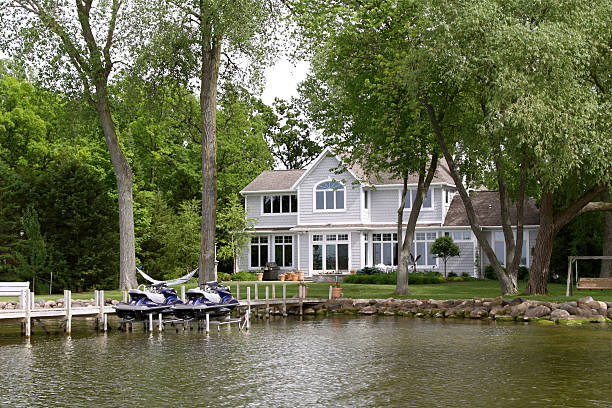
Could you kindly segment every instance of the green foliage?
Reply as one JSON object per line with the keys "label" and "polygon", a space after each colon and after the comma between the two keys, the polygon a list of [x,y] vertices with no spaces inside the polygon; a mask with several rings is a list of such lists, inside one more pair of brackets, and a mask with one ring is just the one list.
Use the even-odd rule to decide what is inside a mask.
{"label": "green foliage", "polygon": [[357,270],[356,274],[361,274],[370,275],[377,274],[381,274],[382,272],[381,270],[375,267],[371,267],[367,266],[363,268],[358,270]]}
{"label": "green foliage", "polygon": [[235,273],[231,274],[231,280],[234,281],[256,281],[257,277],[256,273],[254,273],[247,271],[240,271]]}
{"label": "green foliage", "polygon": [[488,265],[485,267],[484,274],[486,279],[492,280],[496,280],[498,279],[496,274],[492,265]]}
{"label": "green foliage", "polygon": [[217,275],[218,282],[219,281],[230,281],[232,277],[232,275],[227,273],[222,272],[218,272]]}
{"label": "green foliage", "polygon": [[[22,220],[22,224],[24,232],[24,238],[26,238],[26,254],[18,254],[18,273],[25,279],[29,280],[34,291],[39,288],[41,282],[36,278],[42,278],[42,274],[45,268],[47,257],[47,250],[45,241],[40,232],[40,225],[37,212],[31,204],[26,207]],[[45,279],[50,277],[45,273]]]}
{"label": "green foliage", "polygon": [[437,238],[434,242],[431,247],[431,253],[438,257],[443,259],[444,265],[444,273],[446,276],[446,268],[447,262],[449,257],[455,257],[460,255],[459,248],[453,241],[450,236],[442,236]]}
{"label": "green foliage", "polygon": [[[390,273],[382,273],[362,274],[350,275],[344,278],[343,283],[364,284],[391,285],[395,285],[397,280],[397,274],[395,271]],[[429,271],[431,272],[417,272],[408,274],[409,285],[430,284],[440,284],[448,281],[437,272]],[[452,281],[459,281],[470,280],[474,278],[463,279],[464,277],[455,277]]]}
{"label": "green foliage", "polygon": [[527,280],[529,276],[529,270],[527,267],[523,266],[519,266],[518,270],[517,279],[521,281]]}

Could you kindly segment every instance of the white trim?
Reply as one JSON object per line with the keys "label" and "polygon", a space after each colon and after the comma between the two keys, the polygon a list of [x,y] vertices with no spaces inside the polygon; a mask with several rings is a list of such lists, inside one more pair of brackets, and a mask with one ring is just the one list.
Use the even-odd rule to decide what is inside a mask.
{"label": "white trim", "polygon": [[[347,265],[347,271],[352,270],[352,240],[351,233],[346,230],[337,231],[329,230],[325,230],[323,231],[318,231],[315,233],[309,233],[309,245],[308,249],[309,259],[309,273],[312,274],[316,271],[318,272],[322,272],[326,271],[325,267],[326,261],[326,245],[331,245],[336,244],[336,270],[338,270],[338,257],[337,244],[348,244],[347,253],[348,258]],[[313,266],[313,262],[312,249],[314,244],[321,245],[322,265],[323,269],[319,269],[315,270]],[[347,232],[347,241],[328,241],[326,236],[329,232],[335,235],[339,235],[343,232]],[[322,235],[323,239],[324,240],[315,242],[313,240],[313,235]]]}
{"label": "white trim", "polygon": [[[278,216],[297,215],[299,211],[299,198],[297,193],[291,193],[287,194],[265,194],[261,195],[260,204],[260,213],[259,215],[263,217]],[[277,213],[273,212],[268,213],[264,213],[264,200],[266,196],[270,197],[279,196],[280,198],[280,208],[281,212]],[[289,208],[291,211],[291,196],[296,195],[297,207],[295,212],[282,212],[282,196],[289,196]],[[272,212],[273,209],[273,198],[270,204]]]}
{"label": "white trim", "polygon": [[290,190],[267,190],[247,191],[240,191],[240,194],[246,196],[250,195],[265,194],[269,195],[276,194],[283,194],[294,193],[297,191],[292,189]]}
{"label": "white trim", "polygon": [[[370,186],[377,190],[387,190],[398,189],[403,189],[403,184],[376,184]],[[446,182],[432,182],[429,187],[442,187],[446,186],[456,188],[455,184],[444,183]],[[413,187],[416,189],[418,186],[418,184],[406,184],[409,189]]]}

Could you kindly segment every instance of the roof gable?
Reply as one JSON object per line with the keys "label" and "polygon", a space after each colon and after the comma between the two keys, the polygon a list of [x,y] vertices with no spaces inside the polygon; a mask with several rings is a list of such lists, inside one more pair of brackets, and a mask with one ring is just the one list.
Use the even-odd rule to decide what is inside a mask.
{"label": "roof gable", "polygon": [[261,173],[250,183],[246,187],[242,189],[240,193],[251,193],[272,191],[270,192],[279,191],[291,191],[294,184],[306,170],[302,169],[296,170],[266,170]]}

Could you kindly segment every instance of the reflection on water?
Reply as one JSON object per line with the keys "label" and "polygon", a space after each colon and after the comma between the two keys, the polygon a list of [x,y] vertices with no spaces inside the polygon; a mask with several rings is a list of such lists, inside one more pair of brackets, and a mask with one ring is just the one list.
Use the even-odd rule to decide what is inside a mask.
{"label": "reflection on water", "polygon": [[255,322],[248,334],[226,326],[208,335],[196,332],[145,333],[139,325],[133,333],[94,334],[91,322],[73,321],[73,336],[35,334],[31,341],[21,340],[18,326],[9,334],[5,329],[0,336],[0,407],[90,406],[107,407],[131,405],[139,406],[288,407],[389,407],[452,407],[612,407],[612,327],[599,325],[577,328],[462,321],[427,321],[402,318],[352,318],[339,316],[322,319],[280,319],[269,322]]}

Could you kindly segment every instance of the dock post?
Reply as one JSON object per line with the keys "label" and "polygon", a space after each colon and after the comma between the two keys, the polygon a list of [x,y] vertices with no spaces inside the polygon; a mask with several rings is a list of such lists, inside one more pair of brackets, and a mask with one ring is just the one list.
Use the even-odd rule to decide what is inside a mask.
{"label": "dock post", "polygon": [[302,316],[303,314],[303,296],[305,292],[304,287],[300,285],[301,286],[298,286],[299,310],[299,315]]}
{"label": "dock post", "polygon": [[254,286],[254,299],[257,300],[258,300],[258,283],[255,283]]}
{"label": "dock post", "polygon": [[206,334],[209,334],[210,330],[210,317],[209,313],[206,313]]}
{"label": "dock post", "polygon": [[65,295],[64,297],[66,309],[66,328],[65,330],[67,335],[71,335],[71,322],[72,318],[71,307],[71,291],[69,290],[65,290]]}
{"label": "dock post", "polygon": [[266,286],[265,291],[265,307],[266,317],[269,318],[270,316],[269,297],[269,288],[270,287]]}
{"label": "dock post", "polygon": [[251,298],[250,292],[250,288],[251,287],[247,286],[247,310],[250,315],[251,307],[251,302],[250,298]]}
{"label": "dock post", "polygon": [[247,310],[245,318],[246,320],[246,330],[248,331],[250,328],[250,310],[251,309]]}
{"label": "dock post", "polygon": [[286,316],[287,314],[286,296],[286,284],[283,284],[283,315]]}
{"label": "dock post", "polygon": [[236,300],[239,300],[240,298],[240,285],[241,284],[237,283],[236,288]]}
{"label": "dock post", "polygon": [[184,304],[186,300],[185,290],[185,286],[183,284],[181,287],[181,299]]}
{"label": "dock post", "polygon": [[273,282],[272,287],[272,299],[275,299],[276,297],[275,288],[276,286]]}
{"label": "dock post", "polygon": [[127,291],[123,291],[123,302],[127,302],[128,300],[128,293]]}
{"label": "dock post", "polygon": [[103,332],[106,332],[108,328],[107,321],[107,314],[104,314],[103,317]]}
{"label": "dock post", "polygon": [[104,290],[102,290],[98,291],[98,293],[99,298],[98,299],[98,304],[100,308],[99,311],[99,317],[100,321],[104,320],[103,331],[107,331],[106,321],[106,316],[104,312],[105,302],[104,294]]}
{"label": "dock post", "polygon": [[23,293],[23,304],[22,304],[24,308],[26,313],[25,322],[25,336],[26,338],[30,338],[31,334],[31,310],[30,293],[29,289],[26,289]]}
{"label": "dock post", "polygon": [[153,330],[153,318],[152,313],[149,313],[149,322],[148,329],[149,327],[149,332],[152,332]]}
{"label": "dock post", "polygon": [[333,299],[332,298],[332,287],[330,284],[329,291],[329,300]]}
{"label": "dock post", "polygon": [[162,313],[159,313],[158,316],[158,331],[161,333],[163,330],[163,326]]}

